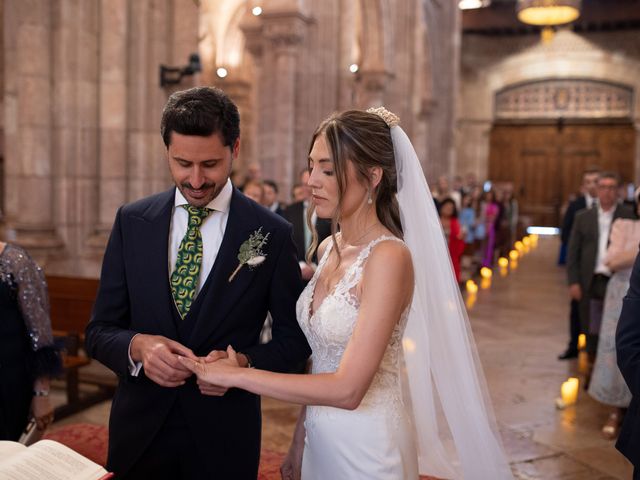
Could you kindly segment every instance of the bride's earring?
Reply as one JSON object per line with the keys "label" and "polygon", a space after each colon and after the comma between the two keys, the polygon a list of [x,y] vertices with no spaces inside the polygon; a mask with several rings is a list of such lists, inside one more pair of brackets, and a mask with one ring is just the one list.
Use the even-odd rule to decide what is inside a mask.
{"label": "bride's earring", "polygon": [[371,205],[373,202],[371,194],[371,193],[370,189],[368,192],[368,196],[367,203],[369,205]]}

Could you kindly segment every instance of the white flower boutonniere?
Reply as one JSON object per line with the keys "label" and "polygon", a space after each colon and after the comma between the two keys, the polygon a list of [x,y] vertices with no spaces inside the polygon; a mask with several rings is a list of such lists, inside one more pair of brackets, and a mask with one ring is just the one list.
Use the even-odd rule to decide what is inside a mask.
{"label": "white flower boutonniere", "polygon": [[270,233],[264,235],[262,232],[262,227],[252,233],[249,238],[240,247],[238,255],[239,264],[230,276],[227,282],[231,282],[240,270],[245,264],[252,268],[261,264],[265,261],[266,256],[262,250],[262,247],[267,243]]}

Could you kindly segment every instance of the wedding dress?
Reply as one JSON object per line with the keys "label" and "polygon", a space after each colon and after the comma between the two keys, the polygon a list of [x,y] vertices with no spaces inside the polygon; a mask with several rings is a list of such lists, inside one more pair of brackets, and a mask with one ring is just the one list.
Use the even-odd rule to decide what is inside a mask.
{"label": "wedding dress", "polygon": [[[394,329],[385,353],[368,391],[357,409],[351,411],[327,406],[307,406],[305,422],[306,434],[303,457],[302,480],[355,480],[362,479],[393,480],[418,479],[418,457],[408,411],[403,402],[400,370],[403,364],[402,339],[408,316],[408,308]],[[316,283],[328,259],[334,242],[329,242],[314,275],[297,302],[297,318],[312,349],[312,373],[326,373],[336,371],[354,328],[359,313],[359,301],[354,291],[361,280],[365,263],[373,248],[382,241],[402,241],[392,236],[381,236],[365,246],[332,291],[323,300],[315,312],[311,312]]]}

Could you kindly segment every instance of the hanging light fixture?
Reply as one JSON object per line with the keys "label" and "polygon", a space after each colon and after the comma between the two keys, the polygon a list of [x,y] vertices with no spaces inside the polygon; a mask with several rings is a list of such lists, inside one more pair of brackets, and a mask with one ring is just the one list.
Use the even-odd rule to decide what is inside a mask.
{"label": "hanging light fixture", "polygon": [[580,16],[581,0],[518,0],[516,8],[517,16],[520,21],[527,24],[546,27],[566,24],[574,21]]}

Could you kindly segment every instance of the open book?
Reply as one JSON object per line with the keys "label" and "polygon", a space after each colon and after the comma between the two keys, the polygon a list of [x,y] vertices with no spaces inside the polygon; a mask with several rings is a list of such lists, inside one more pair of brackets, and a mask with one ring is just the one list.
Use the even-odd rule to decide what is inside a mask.
{"label": "open book", "polygon": [[54,480],[105,480],[110,478],[114,475],[107,472],[104,468],[58,442],[51,440],[41,440],[28,447],[16,442],[6,441],[0,441],[0,480],[39,480],[43,479]]}

